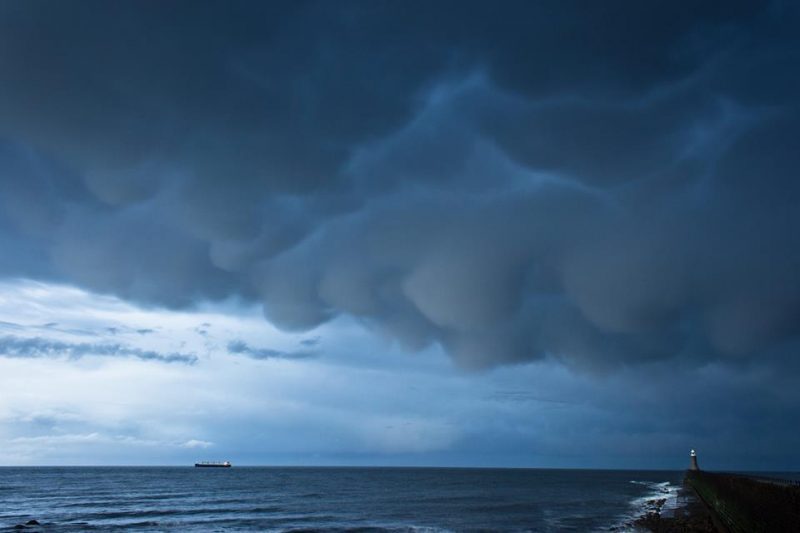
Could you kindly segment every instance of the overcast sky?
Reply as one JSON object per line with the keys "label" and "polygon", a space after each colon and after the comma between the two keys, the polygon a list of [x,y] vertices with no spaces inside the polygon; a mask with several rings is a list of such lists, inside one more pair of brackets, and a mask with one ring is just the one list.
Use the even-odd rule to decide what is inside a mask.
{"label": "overcast sky", "polygon": [[230,460],[237,464],[342,464],[655,468],[684,468],[690,447],[698,449],[702,466],[723,469],[800,469],[800,40],[796,2],[436,2],[140,2],[0,0],[0,464],[189,464],[196,460]]}

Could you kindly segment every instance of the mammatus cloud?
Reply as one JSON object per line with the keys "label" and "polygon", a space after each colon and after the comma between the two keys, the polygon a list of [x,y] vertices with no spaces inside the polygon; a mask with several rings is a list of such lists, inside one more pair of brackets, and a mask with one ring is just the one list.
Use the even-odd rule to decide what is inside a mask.
{"label": "mammatus cloud", "polygon": [[66,357],[70,359],[79,359],[86,356],[111,357],[130,357],[147,361],[155,361],[167,363],[176,363],[193,364],[197,362],[197,357],[191,354],[177,353],[162,353],[114,343],[78,343],[47,339],[39,337],[25,338],[9,335],[0,337],[0,357],[23,358],[51,358]]}
{"label": "mammatus cloud", "polygon": [[[484,5],[321,3],[256,6],[243,2],[199,10],[177,2],[173,9],[122,2],[40,7],[34,2],[5,12],[0,41],[0,114],[0,249],[0,274],[65,280],[133,300],[177,306],[232,296],[263,303],[266,318],[287,330],[307,330],[344,313],[414,349],[439,343],[464,367],[481,367],[553,357],[584,369],[667,359],[783,362],[800,332],[800,187],[796,178],[800,157],[792,141],[800,132],[797,8],[787,2],[699,4],[691,11],[665,3],[508,3],[501,11]],[[286,353],[233,342],[228,351],[258,358],[281,357]]]}

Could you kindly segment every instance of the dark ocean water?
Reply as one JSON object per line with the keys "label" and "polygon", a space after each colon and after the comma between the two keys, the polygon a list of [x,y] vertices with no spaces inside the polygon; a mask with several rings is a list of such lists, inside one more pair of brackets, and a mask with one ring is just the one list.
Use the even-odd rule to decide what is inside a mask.
{"label": "dark ocean water", "polygon": [[31,531],[139,530],[144,531],[470,531],[605,531],[642,513],[644,501],[657,497],[673,498],[684,472],[503,469],[370,468],[285,468],[235,467],[228,469],[101,467],[42,467],[20,468],[0,468],[0,531],[34,519],[43,524]]}

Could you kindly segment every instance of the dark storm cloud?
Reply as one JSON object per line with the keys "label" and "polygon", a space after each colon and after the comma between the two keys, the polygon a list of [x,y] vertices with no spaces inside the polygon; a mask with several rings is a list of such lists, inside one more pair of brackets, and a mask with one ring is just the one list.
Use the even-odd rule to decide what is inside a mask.
{"label": "dark storm cloud", "polygon": [[174,363],[193,364],[197,362],[197,357],[191,354],[173,353],[163,353],[131,347],[113,343],[75,343],[37,337],[31,338],[25,338],[10,335],[0,337],[0,357],[21,358],[52,358],[65,357],[71,359],[79,359],[86,356],[117,357],[129,357],[147,361],[154,361],[168,363]]}
{"label": "dark storm cloud", "polygon": [[116,3],[3,2],[0,26],[0,239],[3,274],[62,279],[139,301],[177,306],[234,295],[263,302],[267,319],[285,329],[304,330],[346,313],[416,349],[438,342],[463,366],[482,367],[551,356],[584,368],[604,369],[631,362],[682,359],[779,360],[800,334],[800,191],[797,181],[800,77],[797,7],[789,3],[698,2],[690,9],[670,2],[401,3]]}
{"label": "dark storm cloud", "polygon": [[253,347],[240,340],[232,340],[227,345],[227,349],[229,353],[239,355],[245,355],[254,359],[305,359],[317,356],[316,352],[308,350],[292,351],[277,350],[270,348],[259,348]]}

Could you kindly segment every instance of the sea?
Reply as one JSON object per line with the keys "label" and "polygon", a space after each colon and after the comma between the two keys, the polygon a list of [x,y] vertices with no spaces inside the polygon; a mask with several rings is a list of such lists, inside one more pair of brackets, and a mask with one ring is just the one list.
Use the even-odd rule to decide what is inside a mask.
{"label": "sea", "polygon": [[[156,467],[0,467],[0,531],[195,531],[354,532],[581,531],[631,531],[627,524],[653,506],[651,501],[662,498],[665,512],[681,504],[678,494],[684,471],[638,471],[522,469],[233,467],[229,468]],[[38,524],[20,528],[34,519]]]}

